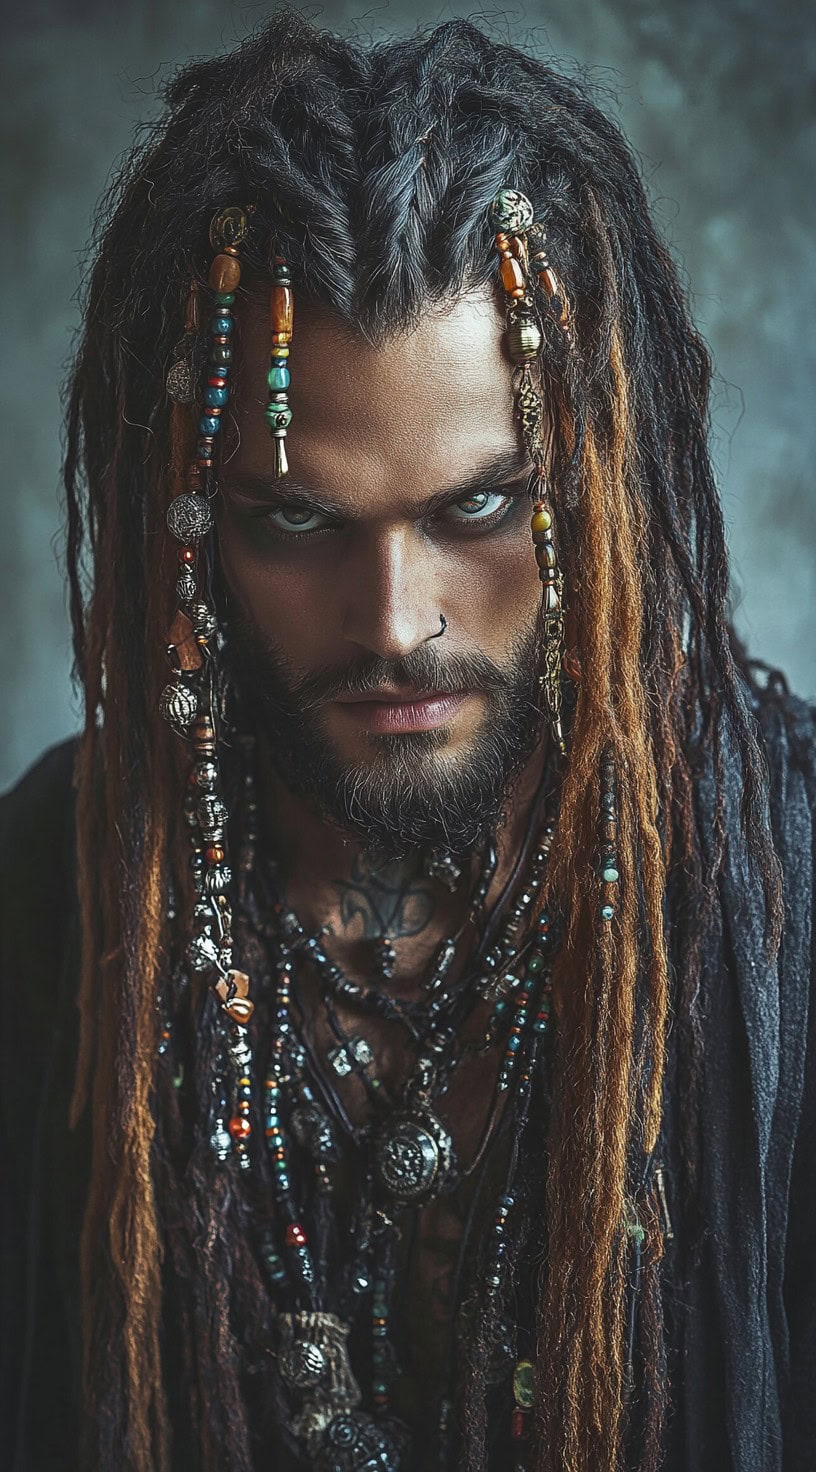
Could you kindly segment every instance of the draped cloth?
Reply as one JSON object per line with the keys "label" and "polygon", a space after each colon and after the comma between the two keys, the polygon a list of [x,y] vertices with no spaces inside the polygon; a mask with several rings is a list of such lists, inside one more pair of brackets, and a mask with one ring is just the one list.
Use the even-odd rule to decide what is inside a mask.
{"label": "draped cloth", "polygon": [[[711,936],[706,946],[700,1001],[703,1037],[699,1171],[702,1220],[691,1230],[678,1182],[683,1081],[670,1032],[662,1150],[674,1233],[661,1264],[669,1381],[669,1409],[665,1437],[665,1472],[804,1472],[816,1464],[816,1052],[813,974],[814,813],[816,809],[816,709],[771,682],[767,691],[747,686],[767,753],[770,780],[766,796],[784,876],[785,915],[782,949],[772,964],[762,954],[763,895],[740,838],[738,817],[742,783],[735,752],[723,739],[727,845]],[[0,1465],[16,1472],[67,1472],[78,1466],[80,1337],[79,1238],[89,1159],[89,1120],[70,1132],[67,1117],[76,1054],[79,930],[75,875],[72,776],[74,743],[65,743],[48,752],[0,802],[2,1045],[2,1302],[0,1312]],[[713,781],[710,761],[694,786],[705,841],[712,835]],[[686,936],[678,929],[668,938],[674,966],[681,966]]]}

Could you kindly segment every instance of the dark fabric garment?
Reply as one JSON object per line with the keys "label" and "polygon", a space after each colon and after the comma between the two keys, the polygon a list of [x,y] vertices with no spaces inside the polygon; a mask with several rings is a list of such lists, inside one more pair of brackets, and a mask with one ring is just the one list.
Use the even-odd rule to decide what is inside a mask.
{"label": "dark fabric garment", "polygon": [[[765,741],[771,776],[768,798],[785,881],[785,929],[781,955],[772,967],[762,959],[762,892],[737,838],[740,780],[727,744],[724,753],[728,803],[728,857],[720,885],[719,925],[705,956],[703,1122],[699,1163],[704,1221],[691,1229],[678,1181],[682,1081],[671,1035],[664,1132],[659,1149],[666,1166],[674,1239],[668,1242],[661,1272],[671,1396],[665,1444],[665,1472],[804,1472],[816,1466],[816,1061],[812,912],[816,783],[816,709],[774,687],[750,693]],[[73,1133],[66,1120],[77,1042],[78,919],[76,913],[71,742],[51,750],[0,803],[2,1034],[2,1378],[0,1466],[19,1472],[69,1472],[78,1466],[79,1330],[79,1235],[89,1156],[88,1119]],[[695,796],[706,822],[712,810],[711,762],[700,770]],[[681,968],[686,937],[679,928],[669,937],[673,963]]]}

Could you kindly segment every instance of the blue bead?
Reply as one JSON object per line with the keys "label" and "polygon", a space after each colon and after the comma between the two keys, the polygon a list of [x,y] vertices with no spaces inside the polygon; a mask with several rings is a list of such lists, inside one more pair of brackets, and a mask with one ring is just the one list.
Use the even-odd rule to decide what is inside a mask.
{"label": "blue bead", "polygon": [[211,332],[215,335],[228,335],[232,330],[233,324],[233,320],[231,316],[225,314],[214,317],[211,322],[210,326]]}
{"label": "blue bead", "polygon": [[291,375],[288,367],[282,364],[277,366],[274,361],[268,373],[267,380],[269,389],[273,391],[281,391],[285,390],[289,387],[291,380]]}
{"label": "blue bead", "polygon": [[507,1043],[507,1050],[512,1053],[514,1053],[520,1048],[521,1039],[515,1035],[511,1035]]}
{"label": "blue bead", "polygon": [[205,405],[212,407],[223,407],[228,401],[229,394],[227,388],[207,387],[205,391],[204,399]]}
{"label": "blue bead", "polygon": [[610,921],[613,919],[615,911],[612,905],[604,904],[606,905],[601,906],[600,911],[601,917],[606,921]]}
{"label": "blue bead", "polygon": [[217,434],[220,428],[220,417],[203,415],[199,422],[199,434],[209,436]]}

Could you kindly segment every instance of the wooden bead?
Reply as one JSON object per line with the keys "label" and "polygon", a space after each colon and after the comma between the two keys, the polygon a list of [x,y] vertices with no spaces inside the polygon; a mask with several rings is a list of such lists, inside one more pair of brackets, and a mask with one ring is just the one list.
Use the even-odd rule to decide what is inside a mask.
{"label": "wooden bead", "polygon": [[549,297],[560,294],[560,285],[557,277],[554,271],[548,266],[543,270],[539,272],[539,279]]}
{"label": "wooden bead", "polygon": [[287,340],[291,337],[293,329],[294,295],[291,287],[277,284],[272,287],[271,300],[271,325],[273,333],[278,338],[282,336]]}
{"label": "wooden bead", "polygon": [[506,258],[501,261],[500,270],[501,278],[506,291],[512,295],[523,294],[524,286],[524,278],[522,269],[518,261],[512,258]]}
{"label": "wooden bead", "polygon": [[220,293],[230,293],[235,291],[240,281],[241,269],[239,261],[232,256],[223,253],[216,256],[212,262],[209,274],[209,283],[214,290]]}

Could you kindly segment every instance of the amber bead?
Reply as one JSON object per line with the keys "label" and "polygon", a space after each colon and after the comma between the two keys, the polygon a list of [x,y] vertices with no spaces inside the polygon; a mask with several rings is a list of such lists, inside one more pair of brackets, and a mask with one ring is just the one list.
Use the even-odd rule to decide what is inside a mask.
{"label": "amber bead", "polygon": [[283,337],[287,339],[291,338],[293,327],[294,298],[292,288],[285,285],[277,284],[272,287],[271,300],[271,328],[277,339]]}
{"label": "amber bead", "polygon": [[545,269],[539,272],[539,279],[549,297],[560,294],[560,285],[554,271],[550,267],[546,267]]}
{"label": "amber bead", "polygon": [[236,1115],[231,1118],[228,1126],[229,1132],[233,1139],[240,1141],[246,1140],[251,1135],[251,1125],[249,1120],[241,1116]]}
{"label": "amber bead", "polygon": [[533,533],[548,531],[552,525],[552,517],[546,509],[534,510],[531,520],[531,529]]}
{"label": "amber bead", "polygon": [[221,863],[225,856],[225,852],[223,848],[217,845],[213,845],[206,849],[205,854],[207,861],[211,864]]}
{"label": "amber bead", "polygon": [[239,284],[241,275],[240,263],[234,256],[223,253],[216,256],[212,262],[209,274],[209,283],[214,290],[219,293],[230,293],[235,291]]}
{"label": "amber bead", "polygon": [[524,278],[522,269],[518,261],[512,258],[505,258],[501,261],[500,270],[501,278],[506,291],[511,295],[523,294],[524,286]]}

